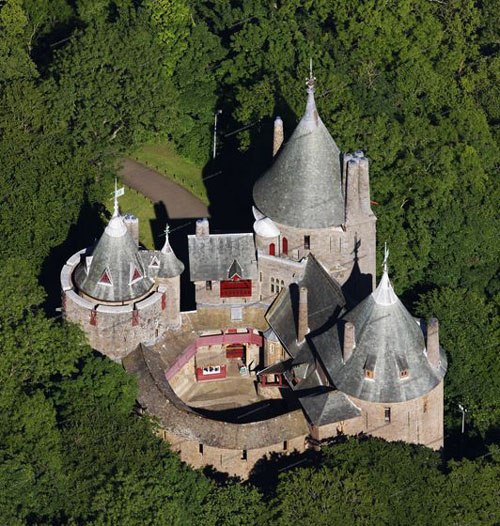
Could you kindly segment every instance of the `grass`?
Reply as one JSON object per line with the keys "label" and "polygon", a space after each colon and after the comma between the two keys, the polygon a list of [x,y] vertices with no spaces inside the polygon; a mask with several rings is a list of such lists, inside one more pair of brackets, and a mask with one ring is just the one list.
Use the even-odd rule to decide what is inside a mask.
{"label": "grass", "polygon": [[186,189],[201,200],[207,206],[209,202],[205,186],[203,182],[202,168],[187,160],[179,156],[175,151],[172,145],[165,141],[161,142],[143,145],[131,154],[132,158],[145,165],[164,175]]}
{"label": "grass", "polygon": [[[156,219],[153,203],[141,194],[130,188],[125,185],[125,194],[119,198],[120,211],[122,214],[131,213],[139,219],[139,240],[142,245],[149,249],[154,249],[154,244],[150,220]],[[112,214],[113,210],[113,199],[109,198],[105,204],[106,207]],[[110,192],[111,196],[114,188],[110,188]],[[123,186],[121,183],[119,187]]]}

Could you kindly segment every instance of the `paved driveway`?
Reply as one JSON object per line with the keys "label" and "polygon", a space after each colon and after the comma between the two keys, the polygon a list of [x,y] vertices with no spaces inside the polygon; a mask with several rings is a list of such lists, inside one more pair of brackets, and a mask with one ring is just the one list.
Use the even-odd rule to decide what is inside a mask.
{"label": "paved driveway", "polygon": [[148,198],[154,203],[163,202],[166,208],[169,219],[208,217],[209,213],[206,205],[188,191],[178,185],[155,171],[131,159],[126,159],[122,161],[122,168],[118,171],[122,177],[125,184],[139,192]]}

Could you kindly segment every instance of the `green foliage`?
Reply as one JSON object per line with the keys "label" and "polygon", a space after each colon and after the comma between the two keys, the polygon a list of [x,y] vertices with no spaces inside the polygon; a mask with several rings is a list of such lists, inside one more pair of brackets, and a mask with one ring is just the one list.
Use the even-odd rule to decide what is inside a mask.
{"label": "green foliage", "polygon": [[500,308],[499,297],[494,301],[487,301],[478,293],[461,289],[451,289],[445,288],[435,290],[421,296],[418,305],[418,312],[425,317],[436,316],[440,322],[440,343],[446,351],[449,361],[449,368],[445,383],[446,415],[452,424],[451,416],[459,417],[458,404],[464,405],[468,411],[468,417],[475,428],[482,432],[500,426],[500,379],[494,372],[500,369]]}

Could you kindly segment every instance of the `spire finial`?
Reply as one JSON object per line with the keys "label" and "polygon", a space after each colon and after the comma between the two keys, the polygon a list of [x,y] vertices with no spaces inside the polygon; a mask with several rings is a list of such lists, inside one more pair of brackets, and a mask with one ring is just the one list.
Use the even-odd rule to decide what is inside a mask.
{"label": "spire finial", "polygon": [[389,250],[387,246],[387,241],[385,241],[384,248],[383,270],[384,274],[388,272],[388,264]]}
{"label": "spire finial", "polygon": [[162,253],[166,253],[172,250],[171,249],[169,242],[169,239],[170,227],[168,223],[167,222],[164,230],[165,240],[164,245],[161,251]]}
{"label": "spire finial", "polygon": [[316,78],[313,76],[312,63],[312,58],[310,58],[309,71],[309,77],[306,82],[307,88],[308,93],[314,93],[314,90]]}
{"label": "spire finial", "polygon": [[114,195],[114,210],[112,218],[113,217],[118,217],[119,213],[118,198],[117,179],[115,176]]}

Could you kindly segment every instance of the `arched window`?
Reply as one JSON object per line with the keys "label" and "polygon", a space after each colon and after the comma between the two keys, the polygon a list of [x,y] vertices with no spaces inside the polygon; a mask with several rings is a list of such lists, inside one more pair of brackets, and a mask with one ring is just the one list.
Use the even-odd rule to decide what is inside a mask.
{"label": "arched window", "polygon": [[288,241],[286,237],[283,237],[282,242],[282,253],[286,255],[288,254]]}
{"label": "arched window", "polygon": [[274,256],[275,256],[275,243],[270,243],[269,248],[269,255]]}

